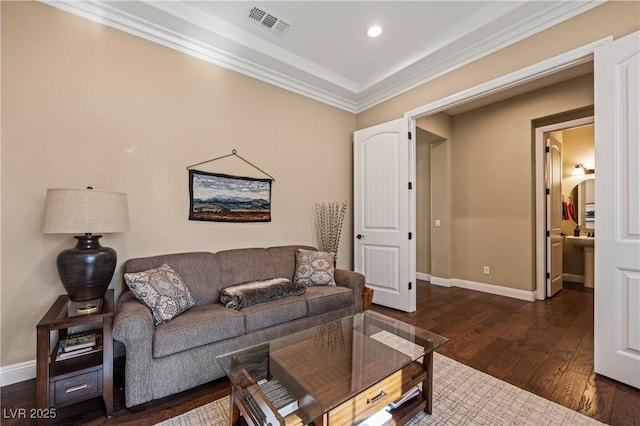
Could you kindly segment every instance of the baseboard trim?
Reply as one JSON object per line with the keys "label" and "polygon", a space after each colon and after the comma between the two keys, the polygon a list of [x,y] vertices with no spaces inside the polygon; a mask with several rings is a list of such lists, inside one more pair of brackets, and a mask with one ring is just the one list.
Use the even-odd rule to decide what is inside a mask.
{"label": "baseboard trim", "polygon": [[6,366],[0,367],[0,386],[5,386],[28,380],[36,378],[36,360],[32,360]]}
{"label": "baseboard trim", "polygon": [[[0,368],[0,386],[5,386],[36,378],[36,360],[32,360],[1,367]],[[114,359],[125,356],[126,351],[123,343],[118,341],[114,341],[113,351]]]}
{"label": "baseboard trim", "polygon": [[536,301],[536,291],[528,291],[516,289],[484,283],[453,278],[451,281],[453,286],[492,294],[509,297],[521,300],[530,301]]}
{"label": "baseboard trim", "polygon": [[430,281],[431,279],[431,275],[426,273],[416,272],[416,278],[417,280]]}
{"label": "baseboard trim", "polygon": [[584,276],[582,275],[575,274],[563,273],[562,275],[564,280],[577,283],[584,283]]}
{"label": "baseboard trim", "polygon": [[431,279],[430,283],[436,285],[446,287],[452,287],[452,284],[451,279],[432,276]]}

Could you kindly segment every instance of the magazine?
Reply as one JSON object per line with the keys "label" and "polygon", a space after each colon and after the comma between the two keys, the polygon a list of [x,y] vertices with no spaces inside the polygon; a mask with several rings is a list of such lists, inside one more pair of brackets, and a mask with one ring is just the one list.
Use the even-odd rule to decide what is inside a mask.
{"label": "magazine", "polygon": [[61,346],[65,352],[69,352],[93,347],[96,343],[96,336],[95,332],[90,334],[80,335],[76,334],[67,336],[67,338],[60,341]]}
{"label": "magazine", "polygon": [[264,394],[271,402],[278,411],[281,416],[285,417],[298,409],[298,401],[290,395],[288,391],[284,387],[277,379],[273,378],[268,380],[264,379],[257,382]]}
{"label": "magazine", "polygon": [[100,351],[103,349],[102,334],[98,334],[94,339],[94,345],[85,347],[69,351],[64,350],[63,341],[60,341],[58,344],[56,356],[56,361],[60,361],[69,359],[84,355],[86,355]]}

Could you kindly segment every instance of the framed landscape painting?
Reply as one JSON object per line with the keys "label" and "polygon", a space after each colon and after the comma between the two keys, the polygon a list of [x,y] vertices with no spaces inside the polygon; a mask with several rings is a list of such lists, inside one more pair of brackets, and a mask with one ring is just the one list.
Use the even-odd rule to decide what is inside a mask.
{"label": "framed landscape painting", "polygon": [[190,203],[189,220],[225,222],[271,222],[271,179],[261,179],[233,176],[222,174],[208,173],[189,169],[190,197]]}

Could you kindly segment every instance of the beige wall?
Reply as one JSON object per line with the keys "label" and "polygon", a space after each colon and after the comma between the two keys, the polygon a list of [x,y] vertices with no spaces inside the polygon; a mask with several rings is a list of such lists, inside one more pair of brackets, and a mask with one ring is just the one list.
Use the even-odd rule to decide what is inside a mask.
{"label": "beige wall", "polygon": [[416,180],[414,189],[416,192],[416,230],[425,230],[421,233],[416,233],[416,269],[418,273],[431,274],[431,234],[429,225],[431,221],[431,150],[430,133],[420,128],[416,128]]}
{"label": "beige wall", "polygon": [[[432,219],[422,227],[422,222],[417,222],[416,227],[417,241],[429,239],[430,267],[429,271],[418,270],[418,272],[429,273],[432,280],[452,278],[452,267],[451,236],[452,228],[451,205],[451,148],[453,135],[450,116],[444,113],[440,113],[418,120],[416,124],[418,128],[423,129],[430,135],[429,141],[429,170],[424,172],[429,178],[430,189],[429,193],[430,197],[429,212],[420,210],[420,204],[416,212],[417,217],[424,216]],[[421,196],[421,189],[417,187],[417,197]],[[435,220],[440,220],[440,227],[435,226]],[[419,160],[422,153],[417,151],[416,155]]]}
{"label": "beige wall", "polygon": [[[57,253],[75,243],[71,236],[44,235],[40,231],[46,189],[52,187],[82,188],[86,186],[128,193],[131,232],[104,236],[103,244],[117,249],[120,263],[128,258],[173,252],[287,244],[317,244],[313,226],[315,201],[348,200],[351,217],[352,134],[356,123],[354,115],[36,2],[20,3],[2,2],[2,273],[1,278],[2,366],[35,359],[35,325],[52,302],[65,291],[58,280],[55,263]],[[188,165],[230,153],[235,147],[242,156],[275,177],[272,193],[272,223],[232,224],[188,221]],[[231,158],[201,166],[202,170],[260,177],[265,176],[237,159]],[[351,268],[351,220],[347,220],[340,248],[338,266]],[[118,290],[122,284],[119,278],[112,283]]]}
{"label": "beige wall", "polygon": [[[591,73],[571,80],[478,109],[454,116],[452,121],[454,142],[452,146],[453,168],[453,242],[454,260],[453,277],[460,279],[486,283],[530,291],[535,290],[534,257],[534,162],[532,134],[532,121],[539,118],[593,105],[593,77]],[[483,275],[482,268],[486,265],[491,267],[491,275]]]}
{"label": "beige wall", "polygon": [[[35,358],[35,324],[62,289],[55,272],[55,255],[72,243],[68,237],[41,234],[39,230],[46,187],[86,187],[126,192],[129,196],[132,229],[129,233],[105,236],[102,242],[117,249],[121,260],[131,257],[182,250],[216,250],[237,247],[316,242],[312,227],[314,202],[328,200],[351,200],[351,135],[354,130],[401,117],[404,112],[607,36],[620,37],[640,28],[640,2],[610,1],[586,13],[425,84],[355,116],[128,35],[40,4],[2,2],[2,228],[2,263],[1,276],[2,366]],[[187,165],[228,153],[233,149],[277,178],[273,188],[273,221],[268,224],[222,224],[187,221]],[[238,162],[210,163],[205,170],[247,175],[255,172]],[[351,266],[351,221],[346,222],[338,265]],[[475,277],[476,264],[467,276]],[[526,280],[519,286],[531,288]]]}

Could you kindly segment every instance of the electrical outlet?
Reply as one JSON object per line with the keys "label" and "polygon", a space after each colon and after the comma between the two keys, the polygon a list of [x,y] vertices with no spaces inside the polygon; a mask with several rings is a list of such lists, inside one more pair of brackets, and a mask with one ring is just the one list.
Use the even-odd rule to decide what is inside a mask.
{"label": "electrical outlet", "polygon": [[483,269],[483,274],[485,275],[489,275],[490,273],[490,267],[488,266],[484,266]]}

